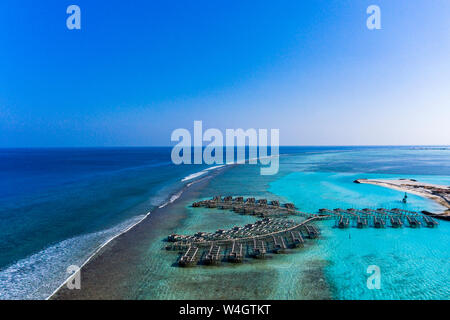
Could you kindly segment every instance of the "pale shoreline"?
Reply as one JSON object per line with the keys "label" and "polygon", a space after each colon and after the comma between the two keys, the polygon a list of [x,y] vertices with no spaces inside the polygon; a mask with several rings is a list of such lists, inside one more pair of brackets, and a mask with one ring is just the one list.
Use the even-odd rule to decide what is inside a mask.
{"label": "pale shoreline", "polygon": [[444,207],[448,209],[441,213],[435,213],[436,216],[441,216],[450,217],[450,186],[436,185],[427,183],[419,182],[415,180],[411,179],[358,179],[354,181],[355,183],[370,184],[385,187],[391,189],[408,193],[420,196],[434,201]]}
{"label": "pale shoreline", "polygon": [[[84,271],[93,261],[95,259],[102,255],[106,249],[112,247],[113,242],[128,234],[134,229],[139,226],[149,219],[152,214],[167,210],[174,202],[178,202],[184,195],[185,191],[189,189],[192,185],[207,181],[225,170],[239,164],[237,163],[226,163],[226,164],[210,167],[181,179],[182,182],[186,182],[190,180],[194,180],[185,185],[176,195],[174,199],[173,196],[167,201],[158,207],[149,212],[146,213],[144,217],[125,230],[114,236],[109,239],[97,248],[80,267],[79,272]],[[72,274],[63,281],[45,300],[49,300],[60,299],[60,296],[64,290],[68,282],[74,278],[74,274]],[[268,156],[266,157],[260,157],[255,159],[270,158],[274,156]],[[207,172],[212,174],[204,176]],[[197,181],[193,179],[198,178]]]}
{"label": "pale shoreline", "polygon": [[[117,241],[120,241],[121,238],[130,236],[137,228],[146,228],[143,226],[154,214],[159,215],[171,210],[171,206],[172,206],[185,198],[188,190],[191,192],[197,188],[191,188],[192,184],[199,187],[204,184],[218,174],[231,166],[224,166],[222,167],[216,168],[221,170],[213,170],[213,174],[202,177],[186,185],[181,191],[176,199],[169,200],[162,205],[153,209],[153,210],[149,212],[140,220],[120,233],[109,239],[103,244],[83,263],[78,272],[82,272],[85,274],[91,271],[85,270],[90,268],[99,261],[95,261],[100,257],[108,257],[108,250],[116,246]],[[79,297],[77,294],[82,292],[76,292],[79,290],[67,290],[66,284],[72,279],[73,279],[74,275],[70,275],[56,290],[44,300],[86,299],[82,293]]]}

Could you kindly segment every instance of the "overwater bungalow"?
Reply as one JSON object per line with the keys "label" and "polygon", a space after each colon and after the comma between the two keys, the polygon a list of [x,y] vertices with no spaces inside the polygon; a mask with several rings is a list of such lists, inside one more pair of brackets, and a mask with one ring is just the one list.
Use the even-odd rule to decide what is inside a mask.
{"label": "overwater bungalow", "polygon": [[206,255],[203,262],[204,264],[209,265],[217,264],[219,263],[221,259],[220,250],[221,250],[220,246],[213,244],[212,244],[209,251]]}
{"label": "overwater bungalow", "polygon": [[260,199],[258,201],[257,199],[257,203],[261,206],[263,206],[267,205],[267,199]]}
{"label": "overwater bungalow", "polygon": [[281,206],[280,205],[280,202],[278,200],[274,200],[270,202],[271,205],[277,207]]}
{"label": "overwater bungalow", "polygon": [[232,248],[228,256],[228,261],[235,263],[239,263],[242,262],[243,258],[243,245],[242,243],[238,244],[234,241],[233,240]]}
{"label": "overwater bungalow", "polygon": [[179,260],[178,264],[183,267],[185,267],[193,265],[196,263],[197,254],[199,249],[196,247],[190,246],[185,253]]}
{"label": "overwater bungalow", "polygon": [[248,198],[246,199],[246,203],[250,204],[254,204],[255,202],[255,198],[249,197],[251,198]]}
{"label": "overwater bungalow", "polygon": [[295,209],[295,207],[293,203],[286,203],[284,204],[285,208],[290,209]]}

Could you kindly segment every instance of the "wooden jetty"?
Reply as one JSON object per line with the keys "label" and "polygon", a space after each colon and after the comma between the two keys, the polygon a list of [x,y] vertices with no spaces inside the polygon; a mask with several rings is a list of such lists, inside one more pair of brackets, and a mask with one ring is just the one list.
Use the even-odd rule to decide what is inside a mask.
{"label": "wooden jetty", "polygon": [[423,220],[427,227],[432,228],[436,227],[438,226],[438,222],[434,219],[431,217],[424,215],[423,216]]}
{"label": "wooden jetty", "polygon": [[217,208],[223,210],[231,210],[237,213],[251,215],[255,215],[261,217],[266,217],[284,215],[291,215],[293,214],[307,217],[309,215],[298,211],[296,211],[294,204],[290,203],[281,204],[278,200],[269,201],[266,199],[257,199],[250,197],[244,200],[244,197],[240,196],[235,197],[229,196],[224,197],[216,196],[209,200],[205,200],[194,202],[191,207]]}
{"label": "wooden jetty", "polygon": [[217,264],[222,261],[223,256],[227,257],[226,261],[233,262],[243,262],[246,251],[250,257],[261,259],[266,257],[268,250],[273,253],[280,253],[284,252],[290,248],[295,249],[303,246],[304,240],[302,233],[306,234],[309,239],[314,239],[319,236],[319,232],[317,228],[309,223],[320,218],[316,217],[311,217],[299,223],[283,218],[274,219],[270,218],[265,218],[242,227],[237,226],[227,230],[220,229],[213,233],[199,232],[191,236],[171,235],[166,239],[174,241],[167,245],[166,249],[171,250],[186,250],[179,262],[179,266],[186,266],[196,264],[198,256],[202,257],[202,264],[205,265]]}
{"label": "wooden jetty", "polygon": [[[242,226],[235,226],[228,230],[220,229],[214,232],[198,232],[192,235],[184,235],[172,234],[167,237],[166,249],[180,252],[181,256],[178,261],[179,266],[198,265],[197,261],[201,260],[200,265],[215,265],[226,261],[235,263],[244,262],[246,257],[263,259],[269,254],[286,252],[303,246],[305,242],[319,237],[320,233],[316,226],[311,222],[334,218],[336,227],[343,229],[353,227],[362,229],[369,227],[384,229],[388,225],[393,228],[400,228],[407,224],[412,228],[419,228],[422,224],[430,228],[435,228],[438,224],[435,219],[421,213],[396,208],[390,209],[381,208],[375,209],[366,208],[362,209],[350,208],[346,209],[336,208],[332,210],[328,209],[321,209],[316,213],[308,213],[300,211],[291,203],[282,204],[277,200],[246,198],[239,196],[216,196],[211,199],[199,201],[192,204],[193,207],[213,208],[217,210],[230,210],[240,214],[249,214],[261,218],[255,222]],[[292,216],[303,217],[304,221],[290,220]]]}
{"label": "wooden jetty", "polygon": [[364,228],[368,226],[368,219],[364,217],[358,216],[356,222],[356,227],[359,228]]}
{"label": "wooden jetty", "polygon": [[406,216],[406,218],[410,227],[413,228],[420,228],[421,224],[422,223],[415,218],[416,217]]}
{"label": "wooden jetty", "polygon": [[292,246],[296,248],[301,247],[303,247],[304,243],[304,240],[300,232],[298,231],[291,231],[290,233],[292,240]]}
{"label": "wooden jetty", "polygon": [[272,236],[273,238],[273,251],[276,253],[285,253],[287,248],[285,242],[282,236],[276,236],[278,237]]}
{"label": "wooden jetty", "polygon": [[252,257],[259,259],[263,259],[265,258],[266,250],[265,245],[263,240],[259,240],[253,239],[254,243],[253,248]]}
{"label": "wooden jetty", "polygon": [[391,227],[395,228],[399,228],[403,227],[403,223],[400,217],[396,217],[392,216],[390,218]]}
{"label": "wooden jetty", "polygon": [[411,228],[419,228],[423,224],[431,228],[436,227],[438,224],[436,220],[421,213],[396,208],[392,209],[386,209],[382,208],[374,209],[365,208],[360,210],[358,209],[343,209],[337,208],[332,210],[326,209],[320,209],[318,214],[325,214],[332,218],[333,216],[336,221],[336,226],[342,229],[346,228],[350,225],[349,221],[353,220],[354,221],[353,225],[358,228],[364,228],[370,226],[376,228],[383,229],[389,223],[392,228],[402,228],[406,222]]}
{"label": "wooden jetty", "polygon": [[375,216],[374,218],[373,216],[373,224],[375,228],[385,228],[385,220],[384,222],[383,218]]}
{"label": "wooden jetty", "polygon": [[209,251],[206,255],[203,262],[205,263],[203,264],[210,265],[217,264],[219,263],[221,259],[221,255],[220,254],[221,250],[220,246],[218,246],[214,244],[212,244]]}
{"label": "wooden jetty", "polygon": [[317,228],[311,225],[307,225],[306,223],[305,227],[306,233],[307,231],[308,236],[310,239],[314,239],[318,237],[319,236],[319,232]]}
{"label": "wooden jetty", "polygon": [[239,263],[243,261],[243,245],[242,243],[238,243],[235,241],[233,241],[232,248],[229,254],[228,255],[228,261],[236,263]]}
{"label": "wooden jetty", "polygon": [[342,229],[343,228],[348,228],[349,226],[349,218],[342,216],[339,219],[338,223],[338,227]]}
{"label": "wooden jetty", "polygon": [[179,260],[179,265],[183,267],[190,266],[194,265],[197,261],[197,254],[199,249],[198,247],[190,246],[189,247],[185,253]]}

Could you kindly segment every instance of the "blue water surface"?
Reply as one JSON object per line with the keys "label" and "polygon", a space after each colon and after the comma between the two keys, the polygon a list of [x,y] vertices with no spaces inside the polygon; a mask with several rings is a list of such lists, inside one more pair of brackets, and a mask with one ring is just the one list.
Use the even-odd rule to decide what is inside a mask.
{"label": "blue water surface", "polygon": [[[171,147],[155,148],[76,148],[54,149],[0,149],[0,280],[1,298],[45,298],[66,278],[66,266],[73,264],[80,265],[103,243],[143,218],[151,210],[167,201],[195,178],[182,181],[194,173],[205,170],[206,165],[173,165],[170,158]],[[393,178],[406,177],[432,183],[450,184],[450,150],[443,147],[281,147],[280,170],[276,176],[256,176],[250,181],[279,198],[292,201],[302,210],[311,212],[323,207],[385,207],[402,206],[400,192],[375,186],[353,184],[355,178]],[[353,229],[346,231],[324,228],[325,235],[335,240],[324,242],[317,253],[330,262],[327,272],[329,281],[335,283],[334,297],[339,298],[440,298],[448,296],[449,287],[442,282],[448,278],[448,223],[443,222],[437,230],[422,229],[418,230],[371,230],[361,233]],[[368,263],[380,265],[384,279],[381,286],[390,290],[369,291],[363,286]],[[416,210],[437,210],[442,209],[432,201],[411,195],[406,208]],[[260,170],[238,170],[239,179],[245,179],[242,172],[254,175]],[[245,195],[255,195],[250,187],[238,192]],[[224,175],[223,191],[229,189]],[[233,167],[227,174],[233,176]],[[287,298],[281,294],[276,297]]]}

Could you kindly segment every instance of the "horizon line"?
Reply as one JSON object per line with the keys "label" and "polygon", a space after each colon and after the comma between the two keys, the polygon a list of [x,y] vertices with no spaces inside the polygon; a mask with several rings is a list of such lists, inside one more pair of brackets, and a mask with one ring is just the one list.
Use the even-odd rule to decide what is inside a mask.
{"label": "horizon line", "polygon": [[[60,149],[79,148],[77,149],[86,148],[98,149],[105,148],[167,148],[172,148],[176,146],[168,145],[143,145],[141,146],[28,146],[8,147],[0,146],[0,149]],[[277,147],[450,147],[450,145],[430,144],[422,144],[418,145],[404,144],[391,145],[375,144],[370,144],[368,145],[280,145]],[[221,147],[232,147],[225,145]],[[196,146],[191,146],[192,149]],[[233,147],[239,147],[234,145],[233,145]],[[247,144],[245,147],[249,147]],[[270,148],[270,145],[266,146]],[[206,147],[207,145],[201,146]]]}

